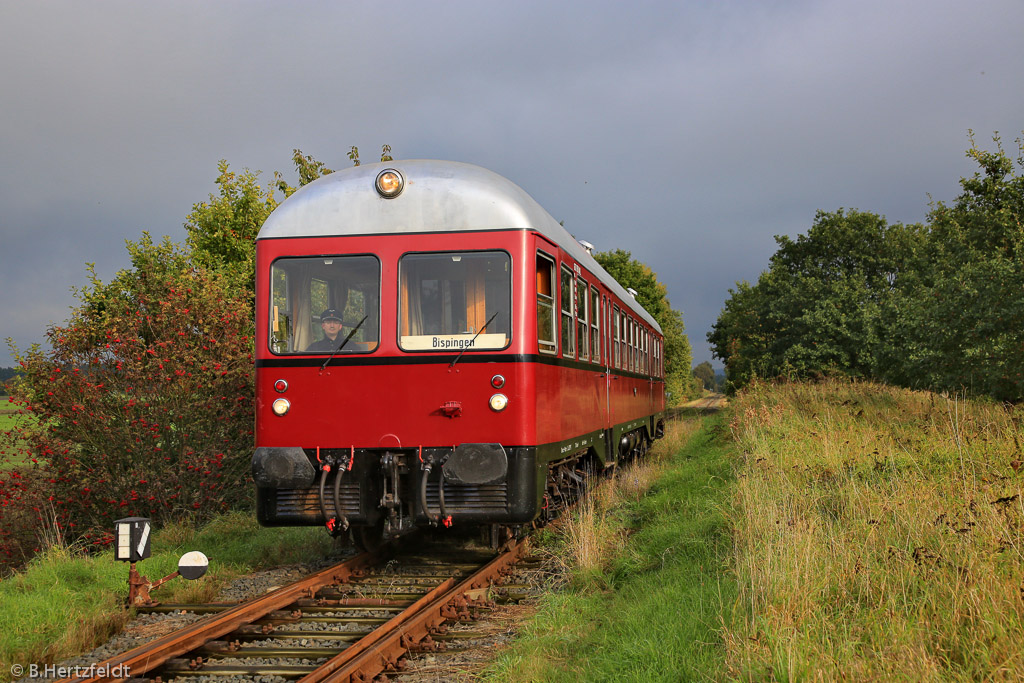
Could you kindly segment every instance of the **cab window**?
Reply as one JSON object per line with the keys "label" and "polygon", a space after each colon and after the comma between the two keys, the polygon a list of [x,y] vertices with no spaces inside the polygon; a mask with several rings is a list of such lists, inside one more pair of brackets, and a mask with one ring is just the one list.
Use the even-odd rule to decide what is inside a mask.
{"label": "cab window", "polygon": [[271,283],[268,345],[271,351],[277,354],[318,353],[366,353],[376,349],[379,342],[379,313],[380,263],[373,255],[355,256],[326,256],[276,259],[271,267]]}
{"label": "cab window", "polygon": [[399,347],[407,351],[437,351],[495,349],[505,348],[510,342],[511,318],[511,266],[508,252],[481,252],[412,253],[404,255],[399,262],[400,295],[399,304]]}

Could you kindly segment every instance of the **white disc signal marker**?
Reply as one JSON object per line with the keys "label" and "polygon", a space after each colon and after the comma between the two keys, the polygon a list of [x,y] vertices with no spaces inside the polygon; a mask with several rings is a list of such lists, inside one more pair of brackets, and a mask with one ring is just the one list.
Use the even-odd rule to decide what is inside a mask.
{"label": "white disc signal marker", "polygon": [[205,574],[208,568],[208,559],[205,554],[199,551],[190,551],[181,557],[178,564],[178,571],[183,578],[190,580],[198,579]]}

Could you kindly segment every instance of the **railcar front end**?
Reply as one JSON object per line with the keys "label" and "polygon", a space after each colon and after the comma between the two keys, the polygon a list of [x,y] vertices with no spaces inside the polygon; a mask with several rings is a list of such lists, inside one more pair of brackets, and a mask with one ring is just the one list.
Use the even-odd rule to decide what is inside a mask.
{"label": "railcar front end", "polygon": [[[629,328],[611,299],[630,307],[620,286],[589,275],[591,285],[573,275],[568,295],[555,264],[583,273],[601,270],[526,193],[500,176],[466,164],[419,161],[387,166],[365,166],[332,174],[300,189],[273,213],[257,239],[257,364],[256,449],[253,460],[258,520],[265,525],[325,525],[335,534],[352,528],[358,542],[370,546],[379,535],[425,525],[519,525],[533,521],[560,491],[552,476],[571,481],[582,456],[589,455],[598,467],[614,462],[622,452],[619,442],[653,438],[664,405],[663,384],[657,377],[657,325],[638,309]],[[559,312],[569,308],[571,319],[560,328]],[[572,328],[572,358],[563,334]],[[643,346],[642,324],[655,347]]]}

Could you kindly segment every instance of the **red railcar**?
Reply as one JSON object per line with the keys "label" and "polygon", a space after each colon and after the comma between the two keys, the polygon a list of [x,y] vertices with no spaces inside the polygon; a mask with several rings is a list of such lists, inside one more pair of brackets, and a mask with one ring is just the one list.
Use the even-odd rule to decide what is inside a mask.
{"label": "red railcar", "polygon": [[518,186],[491,172],[468,164],[420,160],[361,166],[333,173],[298,190],[269,217],[257,239],[257,379],[256,450],[253,459],[259,521],[266,525],[327,525],[335,534],[352,527],[359,542],[369,545],[378,535],[424,525],[514,526],[531,522],[579,490],[584,472],[605,468],[642,451],[662,432],[664,413],[663,339],[659,325],[561,226]]}

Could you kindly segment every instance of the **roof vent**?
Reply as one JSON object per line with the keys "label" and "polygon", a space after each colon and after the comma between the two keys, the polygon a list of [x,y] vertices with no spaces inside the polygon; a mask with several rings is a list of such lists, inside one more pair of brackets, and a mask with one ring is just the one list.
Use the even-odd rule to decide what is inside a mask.
{"label": "roof vent", "polygon": [[578,242],[585,250],[588,254],[592,254],[594,247],[594,245],[586,241],[582,240],[578,240]]}
{"label": "roof vent", "polygon": [[632,298],[636,299],[637,292],[638,291],[632,288],[626,288],[626,290],[630,295]]}

